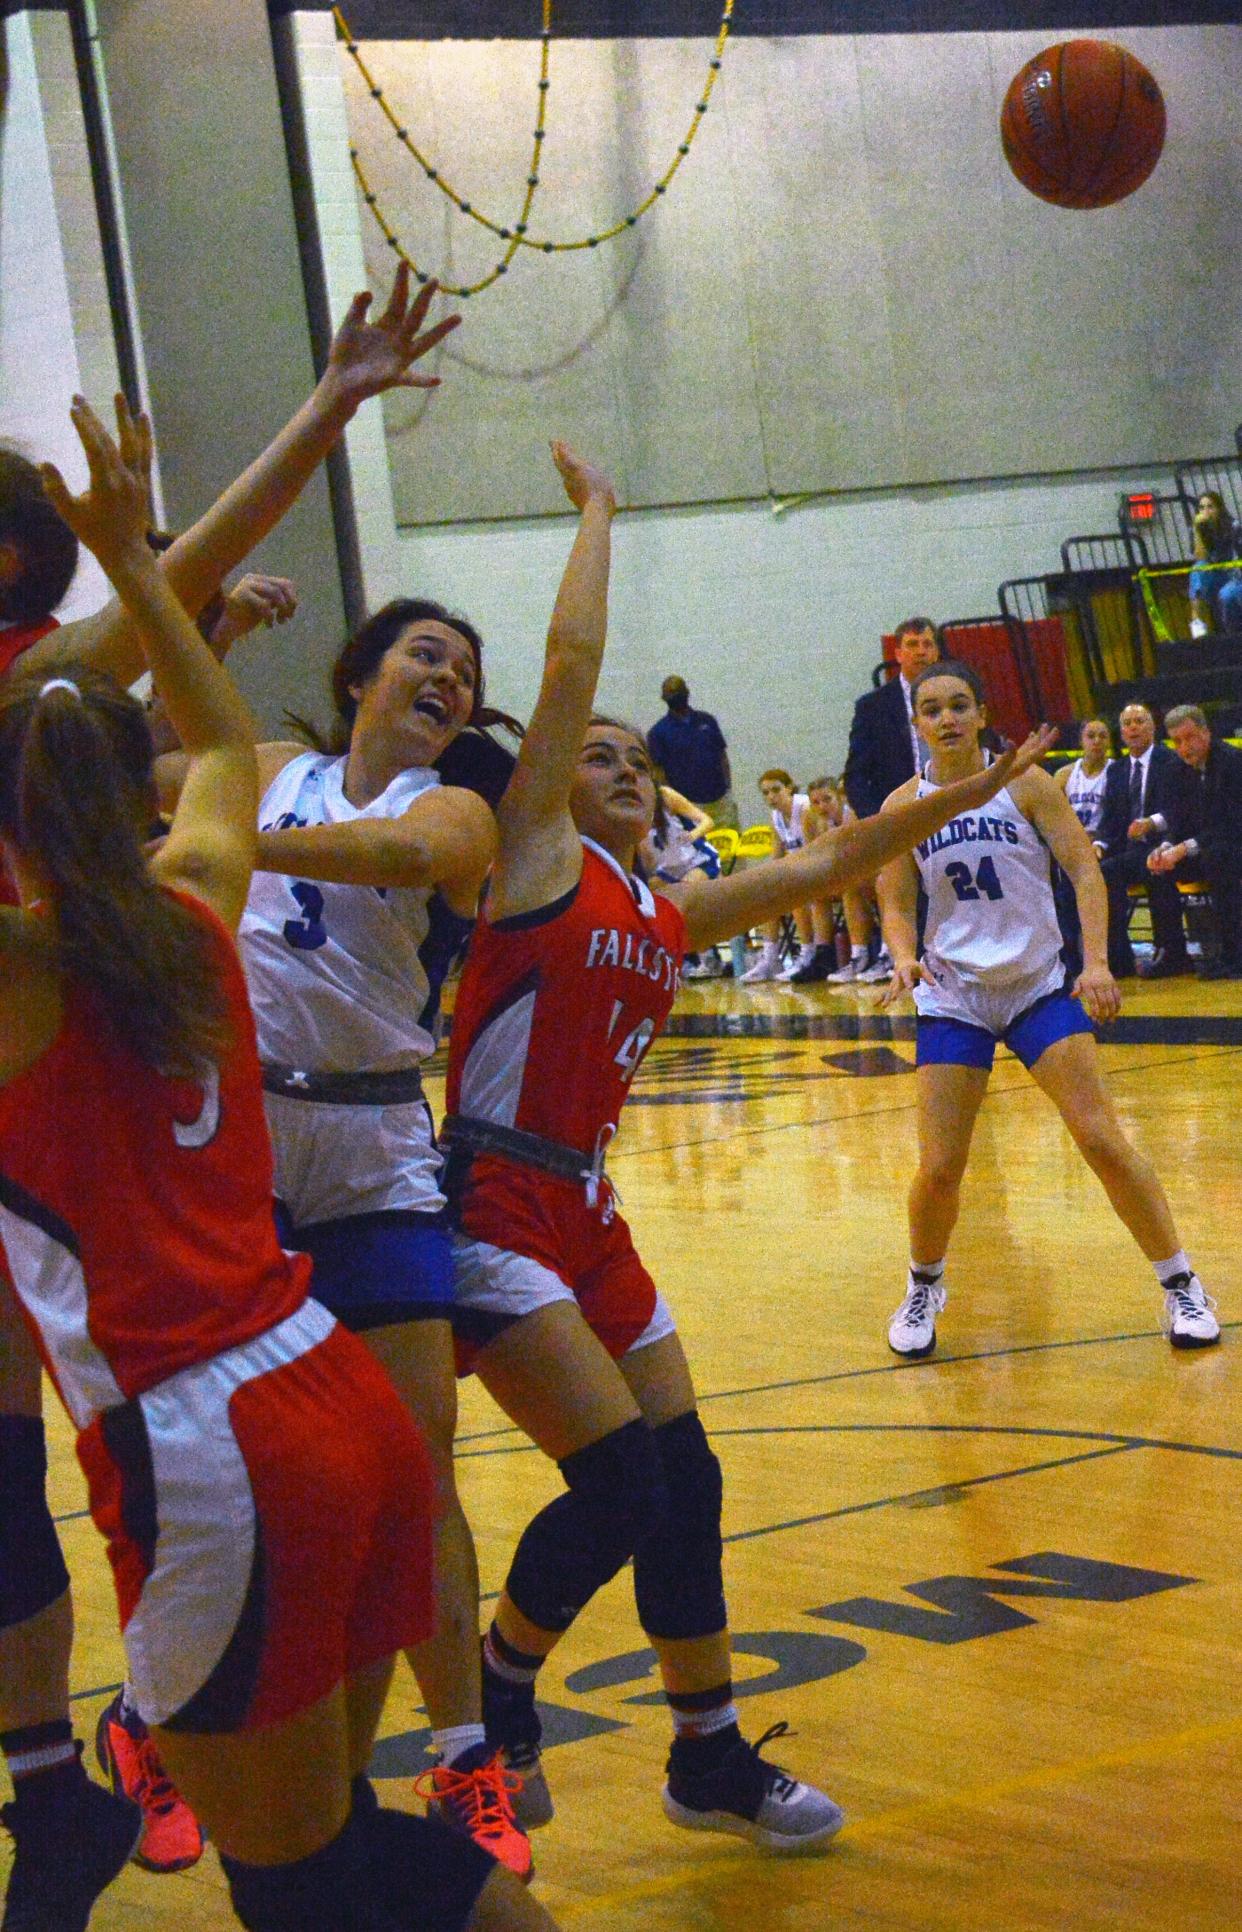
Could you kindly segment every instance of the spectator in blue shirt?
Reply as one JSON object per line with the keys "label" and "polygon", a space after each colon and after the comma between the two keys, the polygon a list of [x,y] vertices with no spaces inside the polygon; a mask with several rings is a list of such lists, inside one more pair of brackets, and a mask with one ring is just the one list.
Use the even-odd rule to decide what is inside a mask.
{"label": "spectator in blue shirt", "polygon": [[667,707],[666,715],[647,732],[648,750],[669,784],[708,814],[715,825],[739,828],[738,811],[731,793],[731,775],[726,742],[714,715],[691,708],[689,688],[683,678],[672,674],[662,683],[661,696]]}

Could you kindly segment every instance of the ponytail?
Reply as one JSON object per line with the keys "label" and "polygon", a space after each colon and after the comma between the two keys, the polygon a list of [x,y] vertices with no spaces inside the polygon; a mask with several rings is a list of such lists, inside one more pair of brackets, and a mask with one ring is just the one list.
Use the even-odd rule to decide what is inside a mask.
{"label": "ponytail", "polygon": [[54,887],[58,964],[66,976],[95,995],[118,1042],[142,1061],[174,1077],[193,1077],[228,1044],[227,1010],[209,931],[201,919],[153,882],[142,847],[143,829],[152,816],[152,746],[142,707],[108,677],[75,669],[74,678],[11,678],[0,692],[0,831],[18,852],[35,860]]}

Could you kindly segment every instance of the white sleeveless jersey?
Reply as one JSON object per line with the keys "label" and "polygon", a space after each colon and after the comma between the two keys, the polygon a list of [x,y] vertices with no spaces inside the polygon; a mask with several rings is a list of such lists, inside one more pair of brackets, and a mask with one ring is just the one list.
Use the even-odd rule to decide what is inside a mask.
{"label": "white sleeveless jersey", "polygon": [[806,843],[805,817],[811,805],[807,794],[795,793],[788,818],[773,807],[771,814],[773,826],[777,841],[785,852],[801,849]]}
{"label": "white sleeveless jersey", "polygon": [[[927,905],[924,932],[925,962],[934,979],[941,962],[955,980],[987,987],[1063,977],[1062,944],[1051,887],[1051,861],[1047,846],[1004,788],[985,808],[961,814],[913,851]],[[925,775],[918,783],[918,796],[926,796],[937,789]]]}
{"label": "white sleeveless jersey", "polygon": [[715,876],[712,866],[714,855],[711,847],[693,837],[688,827],[678,815],[670,811],[667,815],[667,830],[662,840],[655,825],[648,836],[647,845],[654,863],[652,870],[657,878],[670,883],[679,882],[696,869],[705,868]]}
{"label": "white sleeveless jersey", "polygon": [[[432,888],[382,888],[314,881],[256,871],[239,935],[263,1061],[310,1071],[383,1071],[413,1068],[437,1045],[439,986],[470,924],[450,911]],[[400,816],[415,798],[440,783],[436,772],[415,767],[399,774],[379,797],[358,809],[343,794],[345,759],[310,752],[294,758],[277,776],[261,801],[261,831]]]}
{"label": "white sleeveless jersey", "polygon": [[1066,795],[1077,816],[1090,835],[1098,831],[1103,815],[1105,783],[1113,761],[1109,759],[1099,773],[1089,777],[1084,771],[1083,762],[1080,757],[1072,766],[1066,784]]}

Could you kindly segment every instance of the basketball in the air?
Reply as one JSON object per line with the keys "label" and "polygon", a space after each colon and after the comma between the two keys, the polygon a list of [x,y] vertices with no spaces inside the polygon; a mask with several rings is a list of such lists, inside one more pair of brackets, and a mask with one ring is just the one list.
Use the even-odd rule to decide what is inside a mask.
{"label": "basketball in the air", "polygon": [[1074,39],[1049,47],[1028,62],[1009,85],[1001,116],[1001,139],[1006,160],[1019,181],[1038,198],[1062,207],[1084,209],[1108,206],[1133,193],[1151,174],[1163,148],[1166,126],[1165,106],[1159,87],[1147,68],[1126,50],[1114,44],[1092,39]]}

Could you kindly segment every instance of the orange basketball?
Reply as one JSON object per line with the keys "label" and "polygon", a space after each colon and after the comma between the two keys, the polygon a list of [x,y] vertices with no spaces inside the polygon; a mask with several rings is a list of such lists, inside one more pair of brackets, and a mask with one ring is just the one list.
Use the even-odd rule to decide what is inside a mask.
{"label": "orange basketball", "polygon": [[1116,44],[1090,39],[1074,39],[1049,47],[1026,64],[1009,85],[1001,116],[1001,138],[1006,160],[1019,181],[1036,196],[1058,206],[1083,209],[1107,206],[1133,193],[1152,173],[1163,147],[1166,125],[1164,101],[1155,79],[1135,57]]}

